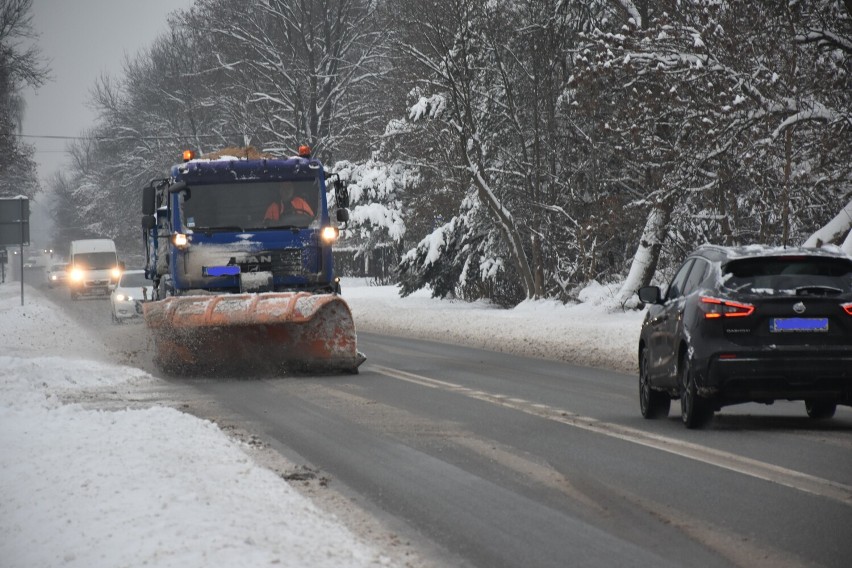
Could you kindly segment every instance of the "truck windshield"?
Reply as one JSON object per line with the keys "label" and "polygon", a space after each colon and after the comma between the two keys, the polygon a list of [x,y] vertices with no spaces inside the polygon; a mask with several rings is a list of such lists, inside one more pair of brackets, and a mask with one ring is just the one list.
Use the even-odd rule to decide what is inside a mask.
{"label": "truck windshield", "polygon": [[277,227],[307,227],[318,218],[321,201],[319,179],[295,181],[255,182],[195,185],[190,186],[189,197],[184,197],[182,205],[182,221],[185,227],[194,231],[237,230],[254,230]]}
{"label": "truck windshield", "polygon": [[109,269],[114,268],[117,264],[117,258],[115,252],[93,252],[91,253],[79,253],[74,255],[74,265],[78,268],[92,270]]}

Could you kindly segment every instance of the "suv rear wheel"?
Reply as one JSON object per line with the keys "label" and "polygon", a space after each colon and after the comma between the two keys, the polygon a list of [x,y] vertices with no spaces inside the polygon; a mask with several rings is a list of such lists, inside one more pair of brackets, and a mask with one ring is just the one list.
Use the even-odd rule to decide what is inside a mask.
{"label": "suv rear wheel", "polygon": [[648,353],[647,349],[643,349],[641,353],[639,375],[639,392],[640,408],[642,416],[648,419],[663,418],[668,416],[670,408],[671,400],[668,394],[660,391],[653,390],[650,385]]}
{"label": "suv rear wheel", "polygon": [[813,419],[828,419],[833,417],[836,411],[837,404],[831,401],[817,400],[806,400],[805,403],[806,411],[809,417]]}
{"label": "suv rear wheel", "polygon": [[688,355],[684,355],[681,360],[680,365],[681,416],[685,426],[690,429],[699,429],[704,427],[711,419],[714,413],[714,409],[710,401],[698,394],[694,375]]}

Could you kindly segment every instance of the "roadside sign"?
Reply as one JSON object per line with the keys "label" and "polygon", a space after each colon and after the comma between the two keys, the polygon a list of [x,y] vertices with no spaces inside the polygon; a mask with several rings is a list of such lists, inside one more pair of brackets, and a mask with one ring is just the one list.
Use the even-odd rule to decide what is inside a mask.
{"label": "roadside sign", "polygon": [[[0,245],[19,245],[21,257],[20,259],[21,305],[24,305],[24,292],[23,247],[29,244],[29,199],[22,196],[14,198],[0,198]],[[5,281],[5,269],[1,278]]]}
{"label": "roadside sign", "polygon": [[20,198],[0,198],[0,245],[20,245],[24,246],[29,245],[29,199],[22,197]]}

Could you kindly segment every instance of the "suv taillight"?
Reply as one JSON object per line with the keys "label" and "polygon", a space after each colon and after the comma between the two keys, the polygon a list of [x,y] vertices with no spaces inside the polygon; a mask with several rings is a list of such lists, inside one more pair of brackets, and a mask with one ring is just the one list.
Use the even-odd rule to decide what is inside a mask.
{"label": "suv taillight", "polygon": [[844,304],[841,305],[841,306],[843,310],[844,310],[846,314],[852,316],[852,302]]}
{"label": "suv taillight", "polygon": [[706,319],[711,319],[735,317],[746,317],[752,314],[755,308],[750,304],[736,302],[705,296],[702,295],[700,305]]}

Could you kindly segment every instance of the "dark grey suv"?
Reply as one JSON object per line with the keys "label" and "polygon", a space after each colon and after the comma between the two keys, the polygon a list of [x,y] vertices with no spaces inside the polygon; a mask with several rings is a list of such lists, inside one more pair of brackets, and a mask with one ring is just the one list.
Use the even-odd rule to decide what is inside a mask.
{"label": "dark grey suv", "polygon": [[832,418],[838,404],[852,405],[852,258],[839,252],[822,249],[784,249],[753,246],[738,248],[703,246],[689,256],[673,278],[665,294],[656,286],[643,287],[638,295],[648,306],[639,341],[639,393],[641,414],[647,418],[667,417],[672,399],[680,398],[683,423],[689,428],[703,427],[722,406],[748,402],[772,403],[776,400],[804,400],[808,415],[814,418]]}

